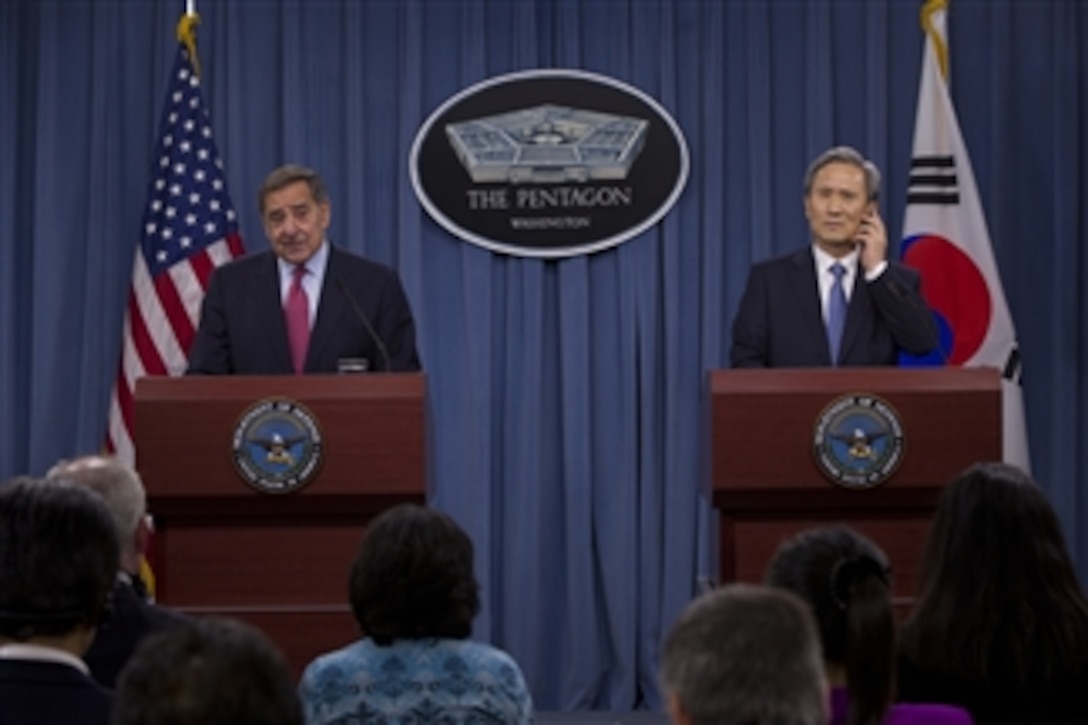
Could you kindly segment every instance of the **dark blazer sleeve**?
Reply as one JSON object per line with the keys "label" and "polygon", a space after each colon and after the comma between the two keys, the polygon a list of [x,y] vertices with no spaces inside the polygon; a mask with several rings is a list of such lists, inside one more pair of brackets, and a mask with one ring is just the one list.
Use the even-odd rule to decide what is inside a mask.
{"label": "dark blazer sleeve", "polygon": [[825,330],[821,317],[815,273],[810,249],[804,248],[787,255],[758,263],[751,268],[743,295],[734,321],[730,360],[732,367],[797,367],[826,366],[831,364]]}
{"label": "dark blazer sleeve", "polygon": [[115,587],[111,599],[111,610],[107,619],[98,629],[91,645],[83,657],[95,680],[106,688],[115,689],[118,676],[142,640],[150,634],[186,623],[187,618],[179,613],[142,600],[131,585],[119,582]]}
{"label": "dark blazer sleeve", "polygon": [[939,343],[939,334],[932,314],[922,297],[920,276],[917,271],[894,262],[889,262],[884,272],[876,279],[868,283],[868,292],[879,315],[898,349],[913,355],[924,355],[936,349]]}
{"label": "dark blazer sleeve", "polygon": [[416,346],[414,320],[408,300],[398,276],[390,271],[385,280],[385,291],[381,298],[378,318],[375,324],[379,336],[385,341],[390,359],[389,363],[391,371],[419,371],[421,366]]}
{"label": "dark blazer sleeve", "polygon": [[770,289],[765,266],[756,265],[750,270],[743,295],[733,323],[730,363],[733,368],[748,368],[769,367],[767,351],[769,330],[769,299]]}
{"label": "dark blazer sleeve", "polygon": [[237,259],[216,269],[212,275],[202,304],[200,325],[190,349],[188,374],[289,374],[293,372],[280,299],[279,283],[275,256],[270,250]]}
{"label": "dark blazer sleeve", "polygon": [[200,322],[189,355],[187,374],[206,374],[210,375],[229,374],[234,372],[231,349],[231,343],[228,329],[221,271],[217,269],[212,275],[202,303]]}
{"label": "dark blazer sleeve", "polygon": [[414,319],[409,302],[397,273],[392,268],[333,247],[329,262],[324,289],[307,364],[308,372],[335,371],[339,357],[360,357],[369,359],[373,371],[410,372],[421,368],[416,346]]}

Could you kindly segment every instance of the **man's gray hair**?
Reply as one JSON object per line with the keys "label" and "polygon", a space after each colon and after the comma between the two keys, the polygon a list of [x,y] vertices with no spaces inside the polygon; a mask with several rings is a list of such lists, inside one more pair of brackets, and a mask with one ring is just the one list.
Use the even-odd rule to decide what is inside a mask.
{"label": "man's gray hair", "polygon": [[676,698],[693,725],[709,725],[713,723],[749,723],[763,725],[816,725],[827,722],[826,690],[819,636],[808,606],[791,593],[762,586],[735,584],[719,588],[695,600],[672,626],[664,643],[661,664],[661,679],[665,692]]}
{"label": "man's gray hair", "polygon": [[113,518],[120,548],[123,553],[133,553],[135,546],[135,535],[141,520],[146,515],[146,492],[138,473],[130,466],[111,456],[91,455],[68,461],[60,461],[49,470],[47,478],[54,480],[65,480],[93,491],[103,499]]}
{"label": "man's gray hair", "polygon": [[866,158],[857,150],[848,146],[837,146],[826,151],[812,161],[807,170],[804,179],[804,196],[808,196],[811,190],[814,179],[819,170],[831,163],[846,163],[860,168],[864,174],[868,201],[876,201],[879,197],[881,178],[881,173],[875,164]]}
{"label": "man's gray hair", "polygon": [[314,202],[320,205],[329,203],[329,196],[322,178],[313,169],[297,164],[289,164],[276,168],[265,177],[258,192],[259,211],[263,217],[266,200],[269,195],[297,182],[304,182],[308,185]]}

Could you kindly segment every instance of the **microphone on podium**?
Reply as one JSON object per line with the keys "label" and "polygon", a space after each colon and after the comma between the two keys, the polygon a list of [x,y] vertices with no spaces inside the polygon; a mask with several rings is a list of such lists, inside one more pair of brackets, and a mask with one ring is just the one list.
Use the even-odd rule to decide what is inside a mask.
{"label": "microphone on podium", "polygon": [[382,372],[391,372],[391,362],[386,345],[377,333],[370,320],[361,307],[348,287],[338,276],[334,276],[334,281],[338,289],[344,294],[357,317],[362,323],[371,339],[377,347],[382,359],[383,365]]}

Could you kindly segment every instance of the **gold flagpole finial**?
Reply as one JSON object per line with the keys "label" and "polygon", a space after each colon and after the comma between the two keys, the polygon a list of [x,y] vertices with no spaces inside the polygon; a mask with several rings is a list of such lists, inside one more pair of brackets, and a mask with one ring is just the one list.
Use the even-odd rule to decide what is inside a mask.
{"label": "gold flagpole finial", "polygon": [[949,0],[926,0],[921,12],[921,25],[927,36],[933,41],[942,78],[947,82],[948,76],[948,51],[945,39],[937,30],[932,20],[932,16],[939,11],[946,11]]}
{"label": "gold flagpole finial", "polygon": [[185,45],[190,57],[195,74],[200,76],[200,67],[196,47],[196,30],[201,18],[197,13],[193,12],[184,14],[179,21],[177,27],[177,40]]}

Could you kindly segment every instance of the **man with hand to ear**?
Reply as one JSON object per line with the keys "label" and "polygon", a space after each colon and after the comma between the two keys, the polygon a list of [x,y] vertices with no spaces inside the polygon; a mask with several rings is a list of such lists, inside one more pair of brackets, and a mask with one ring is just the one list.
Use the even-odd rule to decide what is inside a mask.
{"label": "man with hand to ear", "polygon": [[751,269],[734,323],[730,359],[732,367],[895,366],[901,351],[920,356],[938,348],[938,332],[932,315],[921,296],[919,273],[887,259],[888,238],[877,208],[881,172],[853,148],[839,146],[822,153],[809,167],[804,181],[804,208],[812,236],[811,246],[758,264]]}

